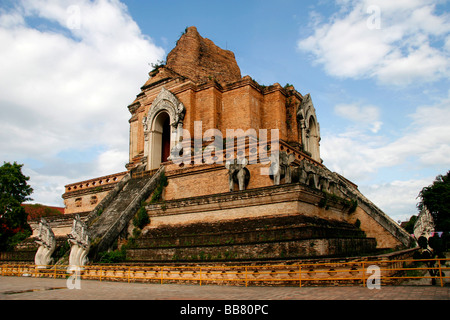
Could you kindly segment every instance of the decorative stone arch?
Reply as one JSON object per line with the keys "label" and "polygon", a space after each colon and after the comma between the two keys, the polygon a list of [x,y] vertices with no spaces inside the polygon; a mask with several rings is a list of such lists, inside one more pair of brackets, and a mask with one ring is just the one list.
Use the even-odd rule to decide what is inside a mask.
{"label": "decorative stone arch", "polygon": [[310,153],[313,159],[319,162],[321,161],[320,156],[320,128],[313,103],[310,94],[308,94],[303,97],[304,98],[297,112],[297,117],[299,125],[299,131],[304,150]]}
{"label": "decorative stone arch", "polygon": [[307,118],[306,141],[306,150],[311,153],[312,158],[315,160],[320,162],[320,140],[319,125],[316,119],[316,115],[311,115]]}
{"label": "decorative stone arch", "polygon": [[[143,120],[145,145],[144,146],[144,161],[146,161],[146,169],[149,170],[158,169],[164,159],[162,159],[162,154],[164,146],[163,142],[169,135],[170,145],[170,153],[180,139],[182,131],[185,112],[184,104],[179,101],[177,97],[168,90],[164,88],[162,88],[161,92],[155,99],[150,107],[148,114]],[[170,125],[169,128],[165,128],[164,124],[167,120]]]}

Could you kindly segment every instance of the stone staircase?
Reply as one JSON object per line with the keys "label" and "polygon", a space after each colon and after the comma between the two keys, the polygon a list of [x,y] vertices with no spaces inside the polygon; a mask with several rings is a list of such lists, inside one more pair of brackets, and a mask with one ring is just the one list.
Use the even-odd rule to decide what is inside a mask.
{"label": "stone staircase", "polygon": [[372,253],[376,251],[376,239],[368,238],[364,232],[353,225],[345,222],[335,221],[301,215],[288,215],[263,218],[246,218],[229,221],[210,223],[198,223],[181,226],[162,226],[158,228],[149,230],[136,241],[136,246],[127,250],[127,261],[141,263],[181,263],[192,262],[257,261],[315,258],[322,256],[348,256]]}
{"label": "stone staircase", "polygon": [[150,176],[145,176],[137,178],[130,177],[115,191],[115,195],[106,203],[101,203],[101,211],[95,209],[89,217],[87,221],[89,233],[91,238],[91,248],[89,253],[90,259],[95,259],[98,253],[109,249],[122,231],[126,228],[129,222],[134,216],[138,210],[142,202],[148,198],[158,185],[161,176],[164,172],[164,167],[161,167],[157,172]]}

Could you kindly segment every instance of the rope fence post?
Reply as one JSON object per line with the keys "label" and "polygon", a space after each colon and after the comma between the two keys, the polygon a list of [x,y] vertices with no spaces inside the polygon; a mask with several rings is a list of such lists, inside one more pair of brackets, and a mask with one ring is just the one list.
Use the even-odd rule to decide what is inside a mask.
{"label": "rope fence post", "polygon": [[246,288],[248,284],[247,279],[247,274],[248,268],[246,265],[245,270],[245,286]]}
{"label": "rope fence post", "polygon": [[301,274],[302,270],[301,272],[302,268],[300,264],[299,265],[299,286],[301,289],[302,285],[302,279]]}
{"label": "rope fence post", "polygon": [[439,274],[441,286],[441,287],[445,286],[443,284],[442,271],[441,264],[441,260],[438,260]]}
{"label": "rope fence post", "polygon": [[363,262],[361,263],[362,279],[362,284],[364,288],[366,286],[365,275],[365,263]]}

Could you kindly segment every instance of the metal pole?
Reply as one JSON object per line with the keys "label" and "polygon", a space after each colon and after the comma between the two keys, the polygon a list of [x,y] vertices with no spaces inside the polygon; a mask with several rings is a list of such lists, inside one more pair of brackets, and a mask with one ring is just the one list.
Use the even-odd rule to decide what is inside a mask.
{"label": "metal pole", "polygon": [[247,267],[245,267],[245,285],[247,288]]}
{"label": "metal pole", "polygon": [[365,273],[364,262],[362,262],[362,275],[363,287],[366,286],[365,279]]}
{"label": "metal pole", "polygon": [[438,260],[439,271],[440,279],[441,287],[443,287],[442,271],[441,266],[440,260]]}
{"label": "metal pole", "polygon": [[302,287],[302,283],[301,270],[301,265],[299,265],[299,287],[301,288]]}

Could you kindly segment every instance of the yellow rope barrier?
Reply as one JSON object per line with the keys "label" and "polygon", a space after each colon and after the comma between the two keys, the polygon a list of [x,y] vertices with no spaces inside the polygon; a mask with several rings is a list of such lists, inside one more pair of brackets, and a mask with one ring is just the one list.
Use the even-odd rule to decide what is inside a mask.
{"label": "yellow rope barrier", "polygon": [[[156,281],[162,283],[195,282],[201,285],[209,283],[239,283],[246,286],[256,283],[285,284],[293,284],[298,283],[299,288],[309,283],[324,283],[336,281],[359,283],[365,286],[370,277],[368,270],[370,266],[377,266],[380,273],[380,280],[387,284],[389,280],[427,279],[439,280],[440,286],[444,286],[446,279],[450,279],[450,259],[411,260],[391,260],[326,263],[314,263],[290,265],[230,266],[162,266],[154,267],[150,266],[96,265],[84,266],[80,272],[81,279],[92,279],[102,281],[145,281],[149,282]],[[0,264],[0,276],[19,276],[65,278],[69,276],[68,266],[59,265],[49,266],[41,266],[22,264]],[[428,275],[430,270],[436,275]]]}

